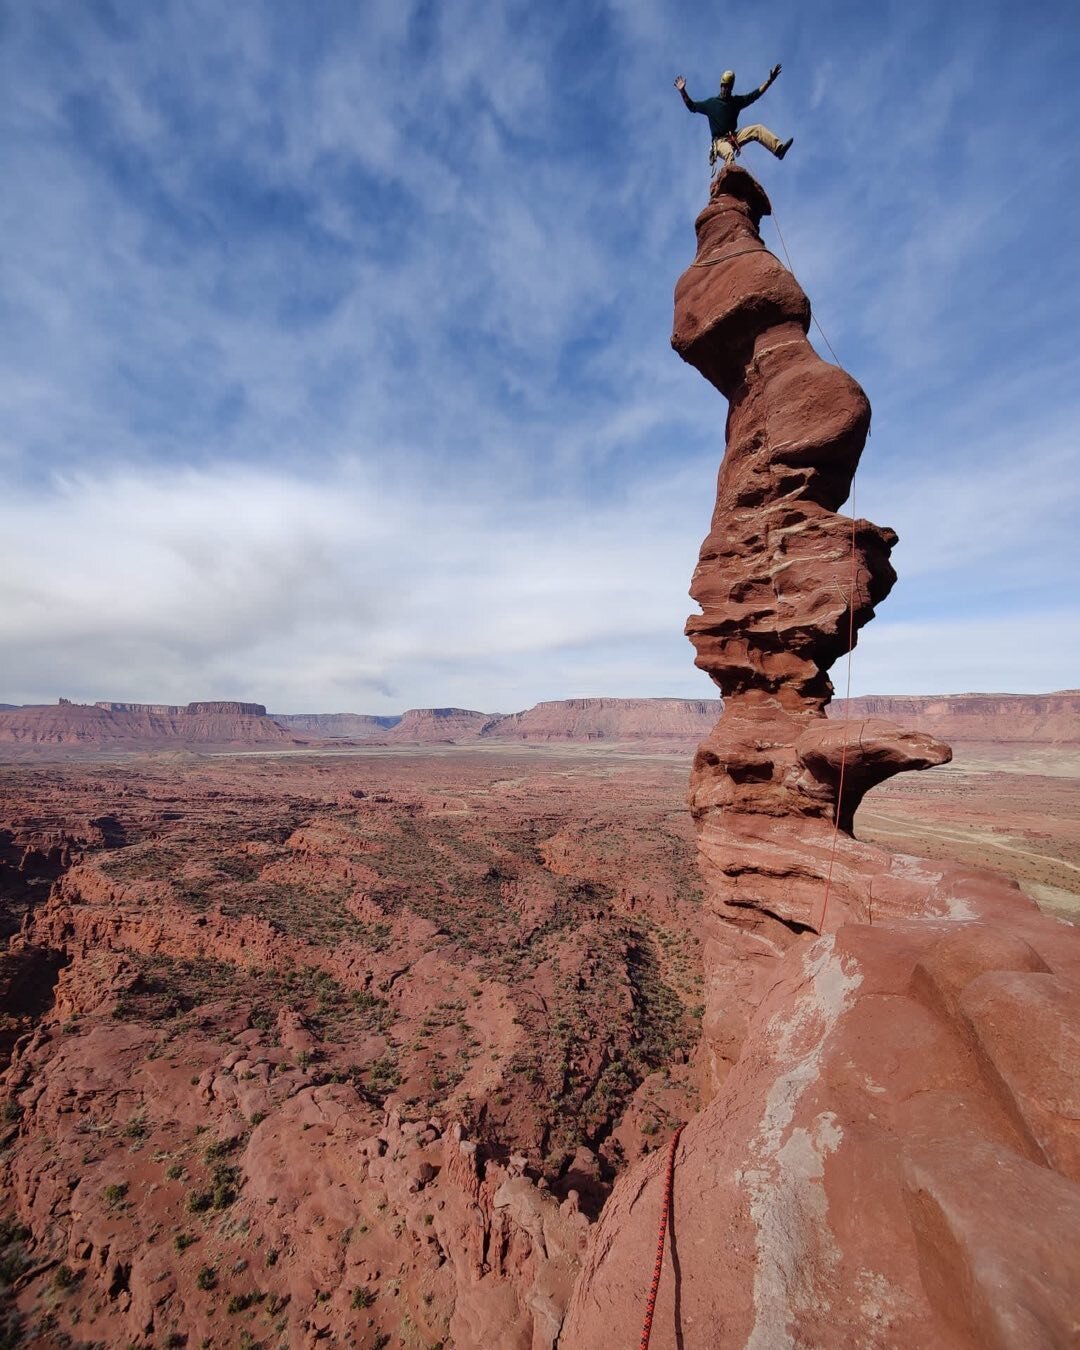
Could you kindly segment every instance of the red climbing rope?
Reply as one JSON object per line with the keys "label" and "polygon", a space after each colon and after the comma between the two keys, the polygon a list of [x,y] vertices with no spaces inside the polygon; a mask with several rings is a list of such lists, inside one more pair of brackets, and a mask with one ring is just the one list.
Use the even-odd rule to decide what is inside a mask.
{"label": "red climbing rope", "polygon": [[662,1269],[666,1235],[673,1193],[673,1181],[676,1150],[684,1125],[680,1125],[675,1131],[670,1142],[666,1168],[664,1192],[660,1221],[656,1256],[650,1289],[647,1300],[645,1317],[640,1344],[640,1350],[648,1350],[650,1339],[657,1295]]}

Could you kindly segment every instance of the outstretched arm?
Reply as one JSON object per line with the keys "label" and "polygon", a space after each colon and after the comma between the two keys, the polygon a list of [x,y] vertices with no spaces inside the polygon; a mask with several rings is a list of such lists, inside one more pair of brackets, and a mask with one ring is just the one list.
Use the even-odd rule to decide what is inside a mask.
{"label": "outstretched arm", "polygon": [[675,87],[679,91],[684,103],[689,110],[693,112],[699,111],[697,105],[689,96],[686,89],[686,83],[684,77],[680,75],[674,81]]}
{"label": "outstretched arm", "polygon": [[743,106],[747,106],[762,96],[770,87],[781,72],[782,66],[778,63],[771,70],[767,78],[758,89],[750,94],[743,97]]}

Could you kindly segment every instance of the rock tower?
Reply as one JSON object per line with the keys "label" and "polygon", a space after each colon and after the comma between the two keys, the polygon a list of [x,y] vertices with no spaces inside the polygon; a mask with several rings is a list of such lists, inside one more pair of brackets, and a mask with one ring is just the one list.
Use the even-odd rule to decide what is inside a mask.
{"label": "rock tower", "polygon": [[[763,244],[758,226],[770,203],[751,175],[732,167],[719,175],[697,223],[698,255],[676,285],[674,347],[730,401],[713,521],[690,589],[701,610],[686,625],[698,661],[724,693],[725,711],[694,757],[690,788],[704,887],[703,1110],[687,1124],[676,1150],[670,1233],[652,1331],[651,1350],[780,1350],[784,1347],[1045,1347],[1070,1344],[1080,1320],[1080,1081],[1080,934],[1045,916],[1006,878],[893,854],[857,841],[851,823],[863,793],[895,772],[946,762],[948,746],[877,720],[828,720],[829,670],[892,587],[892,530],[840,516],[870,424],[865,394],[844,371],[821,360],[808,342],[809,302],[794,278]],[[594,1230],[559,1343],[568,1350],[637,1343],[655,1250],[665,1173],[664,1147],[621,1177]]]}
{"label": "rock tower", "polygon": [[[690,591],[702,610],[686,623],[699,665],[724,693],[725,712],[696,755],[690,797],[709,889],[721,902],[772,910],[787,925],[820,927],[821,844],[830,845],[836,816],[846,835],[864,791],[897,772],[940,764],[950,757],[948,746],[875,720],[827,722],[824,709],[834,691],[826,671],[850,646],[896,579],[888,558],[897,538],[893,530],[839,515],[864,447],[872,413],[864,392],[845,371],[820,359],[807,338],[810,305],[798,282],[763,244],[758,225],[771,206],[755,179],[734,167],[715,179],[709,204],[697,219],[698,254],[676,285],[673,347],[729,399],[725,449],[710,532],[703,543]],[[844,884],[836,920],[859,901]],[[799,823],[799,850],[792,851],[792,821]]]}

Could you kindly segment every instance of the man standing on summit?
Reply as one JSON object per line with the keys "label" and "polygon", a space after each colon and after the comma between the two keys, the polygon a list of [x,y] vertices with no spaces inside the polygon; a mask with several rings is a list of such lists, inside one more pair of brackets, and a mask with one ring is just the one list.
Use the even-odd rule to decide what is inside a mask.
{"label": "man standing on summit", "polygon": [[782,160],[793,143],[793,137],[782,143],[774,133],[763,125],[757,124],[737,130],[738,117],[741,110],[753,103],[765,93],[781,72],[782,67],[778,64],[772,68],[766,81],[756,90],[748,94],[738,95],[733,92],[735,76],[732,70],[725,71],[721,78],[719,96],[697,102],[687,94],[685,78],[680,75],[674,82],[687,108],[692,112],[705,114],[708,118],[712,140],[709,165],[714,165],[721,158],[727,166],[733,165],[742,145],[753,140],[761,144]]}

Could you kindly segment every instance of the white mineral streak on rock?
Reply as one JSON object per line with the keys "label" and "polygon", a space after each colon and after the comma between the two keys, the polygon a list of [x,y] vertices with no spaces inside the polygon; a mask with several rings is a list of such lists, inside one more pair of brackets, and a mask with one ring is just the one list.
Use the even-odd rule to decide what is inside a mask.
{"label": "white mineral streak on rock", "polygon": [[796,1311],[813,1305],[815,1262],[806,1258],[836,1260],[836,1251],[827,1226],[827,1202],[822,1181],[825,1156],[837,1150],[843,1135],[832,1113],[819,1114],[811,1128],[790,1128],[802,1094],[819,1078],[823,1048],[862,977],[849,959],[845,964],[833,954],[834,938],[830,936],[817,940],[804,956],[803,964],[809,981],[790,1014],[774,1016],[766,1031],[776,1042],[775,1061],[791,1066],[780,1072],[768,1095],[759,1130],[751,1150],[759,1164],[745,1171],[742,1179],[750,1198],[750,1213],[756,1228],[757,1265],[754,1281],[755,1321],[745,1350],[778,1350],[796,1346],[790,1328]]}

